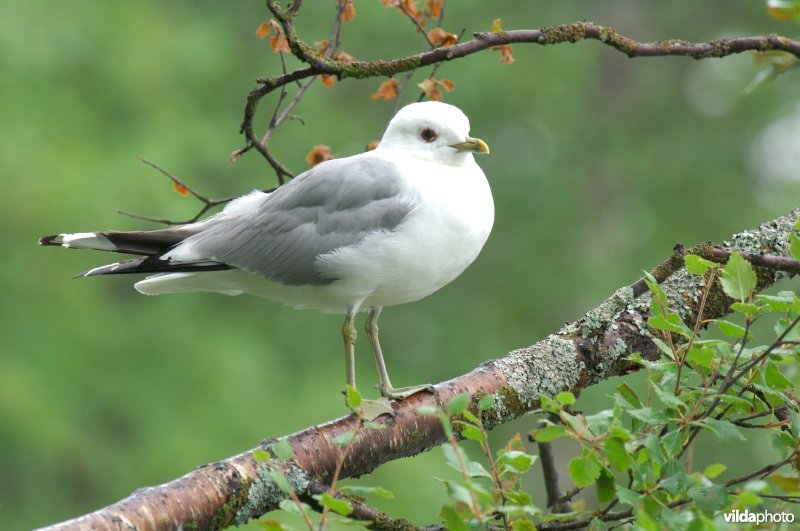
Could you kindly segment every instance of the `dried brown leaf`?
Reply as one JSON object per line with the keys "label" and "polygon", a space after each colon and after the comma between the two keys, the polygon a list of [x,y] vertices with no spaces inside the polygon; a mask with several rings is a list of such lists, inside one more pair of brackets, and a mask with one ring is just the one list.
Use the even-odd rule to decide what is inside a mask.
{"label": "dried brown leaf", "polygon": [[328,42],[327,40],[324,40],[320,41],[315,41],[314,44],[318,54],[323,57],[326,53],[328,48]]}
{"label": "dried brown leaf", "polygon": [[329,147],[325,145],[315,145],[311,150],[306,156],[306,161],[310,168],[322,162],[335,158],[331,153],[331,151]]}
{"label": "dried brown leaf", "polygon": [[394,79],[389,79],[381,84],[375,92],[371,96],[371,98],[377,100],[381,99],[386,100],[391,100],[397,97],[398,92],[399,88],[399,83]]}
{"label": "dried brown leaf", "polygon": [[269,22],[262,22],[256,30],[256,36],[260,39],[264,38],[270,34],[270,27]]}
{"label": "dried brown leaf", "polygon": [[430,31],[427,35],[429,41],[435,46],[450,46],[456,43],[458,39],[457,35],[448,32],[441,28],[437,27]]}
{"label": "dried brown leaf", "polygon": [[339,51],[334,57],[334,60],[346,63],[350,63],[356,60],[355,59],[355,58],[347,53],[343,51]]}
{"label": "dried brown leaf", "polygon": [[492,50],[500,51],[500,63],[505,64],[510,64],[516,61],[514,57],[513,58],[512,48],[510,45],[506,44],[492,47]]}
{"label": "dried brown leaf", "polygon": [[274,34],[270,34],[270,40],[273,53],[274,52],[283,52],[290,53],[291,51],[287,40],[279,23],[272,19],[268,22],[274,31]]}
{"label": "dried brown leaf", "polygon": [[174,191],[185,197],[190,195],[190,190],[185,186],[177,182],[176,181],[173,185],[173,187]]}
{"label": "dried brown leaf", "polygon": [[343,6],[342,15],[342,20],[345,22],[349,22],[355,17],[356,13],[354,5],[353,0],[340,0]]}
{"label": "dried brown leaf", "polygon": [[455,83],[451,80],[444,79],[442,80],[437,80],[437,84],[443,89],[447,92],[449,92],[453,90],[455,86]]}
{"label": "dried brown leaf", "polygon": [[435,19],[440,17],[446,0],[425,0],[427,10],[431,17]]}
{"label": "dried brown leaf", "polygon": [[335,85],[337,80],[335,76],[322,74],[319,77],[322,82],[327,88],[331,88]]}
{"label": "dried brown leaf", "polygon": [[429,78],[427,78],[417,85],[430,100],[435,101],[442,101],[442,94],[440,90],[438,90],[436,80]]}

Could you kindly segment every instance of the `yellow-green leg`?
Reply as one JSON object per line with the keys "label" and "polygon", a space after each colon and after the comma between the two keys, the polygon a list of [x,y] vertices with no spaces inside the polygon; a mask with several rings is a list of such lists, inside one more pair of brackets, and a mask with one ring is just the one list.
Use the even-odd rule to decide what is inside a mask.
{"label": "yellow-green leg", "polygon": [[377,321],[383,307],[372,307],[369,312],[366,323],[366,333],[369,340],[374,357],[378,379],[378,387],[382,396],[395,399],[404,398],[425,390],[432,391],[434,387],[429,384],[399,388],[394,388],[391,383],[388,374],[379,341],[379,329]]}
{"label": "yellow-green leg", "polygon": [[[346,380],[346,384],[355,389],[356,388],[355,367],[355,346],[357,335],[356,329],[353,322],[355,318],[356,311],[352,308],[347,314],[342,328],[345,350]],[[362,414],[366,419],[371,420],[383,414],[395,415],[389,403],[387,398],[382,398],[378,400],[362,400],[359,408]]]}
{"label": "yellow-green leg", "polygon": [[355,327],[353,321],[355,315],[353,311],[349,311],[346,317],[342,328],[345,350],[346,376],[346,384],[354,388],[356,387],[355,374],[355,345],[357,336],[357,332]]}

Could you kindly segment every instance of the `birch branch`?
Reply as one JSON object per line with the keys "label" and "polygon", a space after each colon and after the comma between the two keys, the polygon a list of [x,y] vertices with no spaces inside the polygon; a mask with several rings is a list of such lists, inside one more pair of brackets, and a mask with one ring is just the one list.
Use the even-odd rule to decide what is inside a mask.
{"label": "birch branch", "polygon": [[[640,369],[626,357],[635,352],[650,360],[661,356],[646,325],[649,314],[649,293],[637,298],[632,285],[617,290],[610,298],[578,320],[530,346],[510,352],[500,359],[486,361],[469,373],[436,385],[434,394],[424,392],[393,403],[395,417],[383,416],[377,419],[386,429],[363,429],[343,465],[340,478],[366,475],[387,461],[412,456],[443,443],[447,439],[437,417],[416,414],[419,407],[441,404],[462,393],[472,393],[474,402],[488,393],[496,396],[495,406],[484,414],[484,424],[488,430],[538,408],[541,394],[552,396],[562,391],[578,392],[605,379]],[[227,459],[198,468],[176,480],[158,486],[140,489],[124,500],[90,514],[46,528],[53,530],[84,529],[129,529],[152,530],[188,528],[218,529],[233,524],[242,524],[276,508],[285,496],[268,474],[268,469],[253,458],[253,450],[272,450],[278,439],[269,439],[253,449]],[[336,467],[340,447],[333,443],[336,437],[359,428],[354,414],[286,436],[296,456],[286,470],[286,476],[297,492],[308,492],[316,483],[328,481]],[[738,233],[725,242],[725,249],[747,256],[772,255],[789,258],[789,238],[800,214],[799,208],[789,214],[764,223],[756,229]],[[704,281],[679,267],[662,283],[672,311],[678,311],[688,326],[695,324]],[[718,318],[730,312],[731,301],[716,282],[705,301],[704,319]],[[754,266],[758,279],[757,292],[797,273],[790,267],[788,271],[770,268],[770,260]]]}

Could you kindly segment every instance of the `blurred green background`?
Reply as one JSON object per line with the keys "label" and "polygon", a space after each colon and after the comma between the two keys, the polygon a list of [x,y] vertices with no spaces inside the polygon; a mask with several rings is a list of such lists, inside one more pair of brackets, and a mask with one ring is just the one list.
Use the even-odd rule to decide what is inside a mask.
{"label": "blurred green background", "polygon": [[[238,132],[245,97],[256,76],[279,72],[278,57],[253,32],[268,16],[262,2],[30,0],[0,3],[0,147],[2,259],[0,265],[0,527],[28,529],[79,515],[123,498],[137,488],[170,480],[197,466],[248,449],[262,438],[282,435],[343,414],[340,317],[293,309],[255,298],[201,294],[148,298],[134,292],[131,278],[69,279],[73,273],[113,260],[107,254],[36,247],[37,237],[55,232],[155,227],[114,213],[116,209],[179,218],[192,214],[198,204],[171,191],[170,183],[135,158],[151,159],[214,197],[273,185],[273,172],[255,152],[230,165],[228,155],[244,143]],[[438,76],[457,83],[446,99],[470,115],[473,134],[487,140],[493,155],[479,159],[493,186],[497,215],[493,234],[479,259],[460,279],[426,300],[384,311],[381,337],[394,383],[401,385],[441,381],[466,372],[481,362],[534,342],[599,303],[605,296],[662,260],[675,244],[719,239],[800,206],[800,75],[792,72],[745,95],[745,89],[761,69],[750,55],[702,61],[680,58],[630,59],[594,41],[548,47],[516,45],[514,65],[499,65],[497,52],[488,51],[442,66]],[[608,25],[633,38],[702,40],[768,32],[797,36],[798,26],[769,19],[763,2],[748,0],[669,3],[652,1],[461,1],[448,3],[445,28],[453,32],[486,30],[500,17],[505,29],[532,28],[586,19]],[[317,82],[296,110],[306,123],[288,122],[273,138],[274,153],[296,171],[305,169],[304,157],[313,144],[328,144],[339,157],[356,153],[380,135],[391,113],[391,103],[370,100],[381,79],[343,81],[330,90]],[[432,476],[451,476],[438,449],[421,456],[386,465],[361,482],[387,487],[398,496],[379,507],[419,524],[433,523],[445,490]],[[375,0],[356,0],[357,17],[344,28],[344,50],[361,59],[392,57],[420,51],[422,42],[410,23]],[[694,455],[698,464],[711,451],[734,472],[774,458],[765,445],[716,448],[712,439]],[[297,26],[307,41],[327,39],[334,3],[306,1]],[[598,410],[618,380],[585,391],[576,407]],[[369,390],[375,379],[366,343],[358,344],[359,384]],[[495,431],[492,442],[499,446],[516,432],[532,429],[530,416]],[[528,481],[543,505],[538,466]],[[557,456],[568,460],[572,447],[563,443]]]}

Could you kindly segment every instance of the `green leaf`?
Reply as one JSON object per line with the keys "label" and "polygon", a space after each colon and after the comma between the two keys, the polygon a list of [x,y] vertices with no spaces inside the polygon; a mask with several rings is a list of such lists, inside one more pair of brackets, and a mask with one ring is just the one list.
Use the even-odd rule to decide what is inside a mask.
{"label": "green leaf", "polygon": [[731,309],[753,319],[757,318],[759,315],[758,305],[752,303],[736,302],[731,305]]}
{"label": "green leaf", "polygon": [[626,471],[633,463],[632,459],[624,445],[624,441],[618,438],[610,438],[606,440],[604,447],[605,453],[610,465],[616,470],[620,472]]}
{"label": "green leaf", "polygon": [[674,408],[679,408],[684,405],[683,401],[672,392],[672,390],[667,390],[663,389],[660,385],[653,385],[652,388],[656,395],[662,403],[666,406]]}
{"label": "green leaf", "polygon": [[[651,335],[650,339],[654,342],[661,352],[669,358],[673,358],[674,357],[672,348],[659,338]],[[636,362],[641,364],[646,367],[651,368],[655,366],[657,362],[654,362],[647,360],[642,359],[640,355]]]}
{"label": "green leaf", "polygon": [[532,431],[531,434],[535,439],[538,442],[546,443],[565,435],[566,429],[564,425],[560,424],[554,424],[543,428]]}
{"label": "green leaf", "polygon": [[722,276],[720,280],[723,290],[730,298],[744,302],[748,300],[756,285],[756,275],[750,263],[745,260],[738,253],[732,252],[727,263],[722,270]]}
{"label": "green leaf", "polygon": [[670,313],[664,316],[651,316],[648,320],[648,325],[653,328],[678,334],[688,338],[691,336],[691,331],[683,322],[678,314],[674,313]]}
{"label": "green leaf", "polygon": [[391,491],[381,487],[358,486],[350,485],[343,486],[338,490],[349,492],[355,495],[360,496],[375,495],[387,499],[394,499],[395,497]]}
{"label": "green leaf", "polygon": [[671,431],[661,438],[661,443],[668,457],[672,458],[682,451],[682,444],[681,433],[678,431]]}
{"label": "green leaf", "polygon": [[295,491],[288,481],[283,473],[277,470],[270,470],[268,474],[278,488],[286,494],[290,494]]}
{"label": "green leaf", "polygon": [[491,409],[494,405],[496,401],[496,397],[495,394],[490,394],[482,397],[479,401],[477,406],[479,411],[485,411]]}
{"label": "green leaf", "polygon": [[292,459],[294,456],[292,448],[286,438],[283,438],[278,440],[277,444],[274,447],[275,456],[276,455],[280,461],[286,461]]}
{"label": "green leaf", "polygon": [[599,503],[603,504],[612,501],[616,496],[616,481],[612,473],[605,468],[602,468],[597,480],[597,496]]}
{"label": "green leaf", "polygon": [[462,412],[462,417],[471,423],[476,426],[480,423],[479,419],[473,413],[467,409]]}
{"label": "green leaf", "polygon": [[736,503],[746,506],[752,506],[759,505],[763,503],[763,499],[759,496],[753,492],[749,491],[742,491],[736,498]]}
{"label": "green leaf", "polygon": [[560,411],[561,407],[556,401],[545,394],[540,394],[540,406],[542,410],[548,412],[556,414]]}
{"label": "green leaf", "polygon": [[444,525],[445,529],[456,531],[467,531],[468,529],[466,522],[462,516],[451,506],[443,506],[439,512],[439,516]]}
{"label": "green leaf", "polygon": [[580,418],[567,412],[561,412],[561,418],[566,425],[570,428],[580,437],[587,440],[592,438],[592,434],[589,430],[582,418]]}
{"label": "green leaf", "polygon": [[651,461],[659,466],[663,466],[668,461],[660,445],[659,440],[655,433],[650,432],[646,437],[644,441],[644,445],[648,452],[648,456]]}
{"label": "green leaf", "polygon": [[595,414],[584,417],[587,424],[591,431],[597,435],[603,435],[609,428],[614,419],[614,414],[612,410],[602,410]]}
{"label": "green leaf", "polygon": [[252,523],[260,527],[266,531],[278,531],[289,530],[290,528],[274,519],[268,519],[261,521],[252,521]]}
{"label": "green leaf", "polygon": [[353,507],[349,501],[342,499],[332,497],[329,493],[325,492],[319,497],[319,501],[322,506],[327,507],[331,510],[343,516],[347,516],[353,512]]}
{"label": "green leaf", "polygon": [[702,421],[702,423],[706,429],[707,428],[716,434],[719,439],[723,441],[729,441],[738,440],[742,441],[746,440],[737,427],[732,423],[728,421],[711,418],[707,418]]}
{"label": "green leaf", "polygon": [[457,415],[463,413],[467,408],[469,404],[470,398],[470,393],[464,393],[459,395],[458,395],[451,399],[446,406],[446,410],[449,415]]}
{"label": "green leaf", "polygon": [[636,492],[621,486],[617,486],[617,496],[619,499],[620,503],[626,504],[631,506],[635,508],[637,506],[641,496]]}
{"label": "green leaf", "polygon": [[346,398],[346,405],[351,409],[357,409],[360,405],[362,400],[362,396],[360,392],[356,389],[350,385],[346,385],[346,390],[345,394]]}
{"label": "green leaf", "polygon": [[790,252],[792,256],[795,260],[800,260],[800,238],[797,234],[793,233],[790,236]]}
{"label": "green leaf", "polygon": [[512,531],[536,531],[536,527],[534,523],[530,520],[521,518],[515,520],[511,523],[511,527]]}
{"label": "green leaf", "polygon": [[466,472],[469,477],[480,477],[491,478],[490,474],[485,468],[482,464],[474,461],[470,461],[466,463]]}
{"label": "green leaf", "polygon": [[682,463],[678,460],[672,459],[664,466],[661,472],[661,476],[666,478],[659,482],[659,486],[674,496],[681,496],[685,495],[689,488],[695,486],[696,482],[688,477]]}
{"label": "green leaf", "polygon": [[557,394],[555,398],[560,404],[565,405],[569,405],[574,404],[576,400],[574,395],[570,391],[565,391]]}
{"label": "green leaf", "polygon": [[722,319],[717,319],[716,323],[720,332],[725,335],[729,337],[736,338],[742,338],[745,334],[745,328],[741,326]]}
{"label": "green leaf", "polygon": [[448,496],[455,501],[463,503],[468,506],[472,504],[472,500],[469,491],[464,487],[458,484],[449,481],[445,481],[445,485],[447,490]]}
{"label": "green leaf", "polygon": [[627,383],[623,382],[623,383],[616,387],[615,390],[631,405],[636,408],[642,407],[642,402],[638,397],[635,392]]}
{"label": "green leaf", "polygon": [[767,386],[777,389],[784,389],[792,386],[792,382],[785,377],[780,371],[778,367],[775,363],[770,363],[762,373],[764,375],[764,379]]}
{"label": "green leaf", "polygon": [[684,262],[687,270],[691,273],[698,276],[702,276],[708,269],[717,267],[717,264],[713,262],[696,255],[689,254],[684,257]]}
{"label": "green leaf", "polygon": [[757,295],[757,301],[763,305],[761,306],[769,311],[771,311],[783,313],[792,310],[800,310],[800,302],[793,292],[787,291],[783,291],[774,296],[770,295]]}
{"label": "green leaf", "polygon": [[655,315],[664,316],[664,308],[668,308],[668,300],[666,294],[663,289],[649,272],[644,271],[644,277],[645,283],[653,294],[651,302],[651,315]]}
{"label": "green leaf", "polygon": [[272,455],[266,450],[262,449],[257,449],[252,452],[252,456],[255,460],[260,462],[269,461],[272,459]]}
{"label": "green leaf", "polygon": [[790,451],[794,452],[795,446],[795,442],[793,437],[787,433],[782,431],[774,433],[770,436],[770,445],[779,452],[782,458],[786,458]]}
{"label": "green leaf", "polygon": [[703,475],[709,479],[714,479],[727,469],[725,465],[716,463],[718,464],[712,464],[706,467],[703,473]]}
{"label": "green leaf", "polygon": [[498,458],[498,466],[509,470],[516,473],[522,473],[527,472],[535,461],[535,457],[524,452],[511,450],[513,451],[503,451]]}
{"label": "green leaf", "polygon": [[[301,515],[301,508],[292,500],[288,498],[279,501],[279,508],[291,514],[297,515]],[[301,502],[302,511],[308,514],[310,508],[306,503]]]}
{"label": "green leaf", "polygon": [[711,368],[716,357],[716,353],[712,348],[705,346],[692,345],[687,355],[686,360],[691,363],[709,369]]}
{"label": "green leaf", "polygon": [[695,503],[698,508],[702,511],[711,514],[723,509],[727,504],[728,493],[723,485],[713,485],[705,487],[697,487],[689,489],[688,495]]}
{"label": "green leaf", "polygon": [[485,436],[483,432],[478,428],[474,426],[467,424],[461,423],[462,425],[460,429],[461,434],[464,438],[473,440],[481,442],[485,440]]}
{"label": "green leaf", "polygon": [[599,476],[603,467],[595,455],[584,448],[584,452],[582,456],[571,459],[568,465],[569,474],[576,487],[583,488],[595,482]]}
{"label": "green leaf", "polygon": [[446,442],[442,447],[445,459],[450,466],[456,470],[461,471],[461,463],[466,463],[468,460],[462,449],[457,445],[447,444]]}
{"label": "green leaf", "polygon": [[[792,325],[792,320],[786,318],[782,318],[776,323],[774,329],[777,336],[783,335],[786,330]],[[800,327],[795,327],[790,330],[786,334],[783,339],[785,341],[800,341]]]}
{"label": "green leaf", "polygon": [[628,410],[628,413],[635,418],[640,420],[648,424],[657,424],[666,422],[670,419],[666,414],[661,411],[655,410],[649,407],[645,407],[637,409],[632,409]]}

